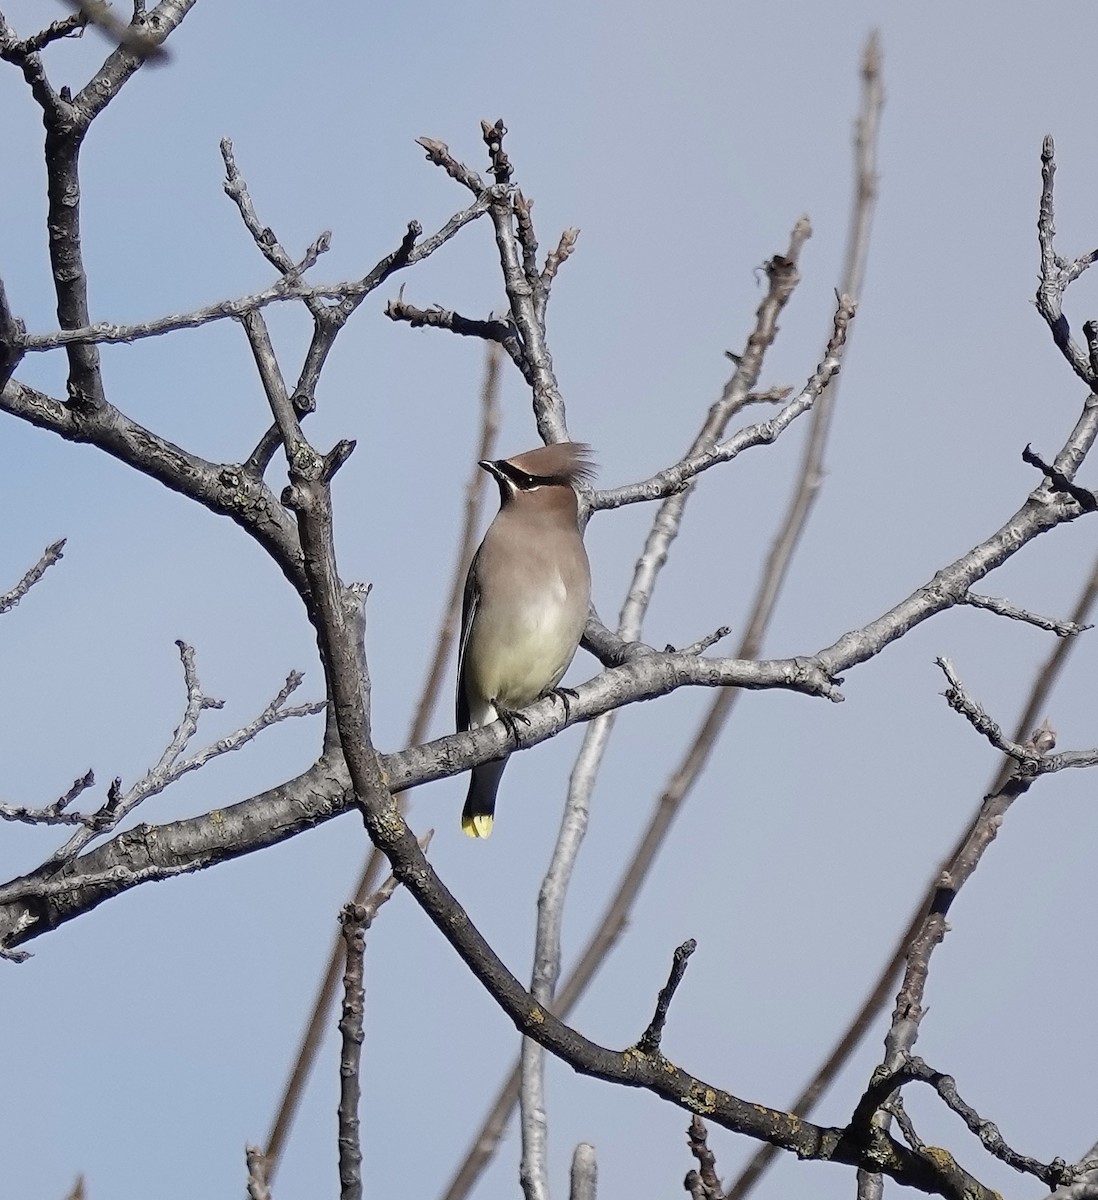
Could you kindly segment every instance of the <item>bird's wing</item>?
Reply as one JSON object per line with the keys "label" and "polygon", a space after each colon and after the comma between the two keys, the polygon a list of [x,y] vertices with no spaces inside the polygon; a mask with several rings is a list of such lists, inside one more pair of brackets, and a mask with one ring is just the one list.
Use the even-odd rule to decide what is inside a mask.
{"label": "bird's wing", "polygon": [[457,673],[456,692],[456,728],[458,732],[468,730],[470,723],[469,705],[464,686],[465,655],[470,632],[478,605],[480,596],[477,570],[479,554],[479,549],[472,560],[466,580],[463,597],[462,616]]}

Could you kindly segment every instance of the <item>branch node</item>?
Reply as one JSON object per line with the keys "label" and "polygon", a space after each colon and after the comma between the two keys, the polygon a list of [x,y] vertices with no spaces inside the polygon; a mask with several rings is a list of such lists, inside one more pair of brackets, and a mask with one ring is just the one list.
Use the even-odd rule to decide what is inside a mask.
{"label": "branch node", "polygon": [[1047,463],[1031,449],[1031,445],[1027,444],[1022,453],[1022,460],[1029,465],[1036,467],[1048,480],[1053,492],[1065,494],[1075,500],[1085,512],[1098,512],[1098,500],[1094,493],[1077,485],[1065,474],[1053,465]]}
{"label": "branch node", "polygon": [[513,170],[502,142],[508,130],[501,117],[494,124],[481,120],[482,135],[489,152],[490,168],[497,185],[505,185],[510,181]]}
{"label": "branch node", "polygon": [[324,458],[320,474],[320,481],[325,484],[329,484],[336,473],[348,459],[353,452],[357,443],[352,439],[341,439]]}

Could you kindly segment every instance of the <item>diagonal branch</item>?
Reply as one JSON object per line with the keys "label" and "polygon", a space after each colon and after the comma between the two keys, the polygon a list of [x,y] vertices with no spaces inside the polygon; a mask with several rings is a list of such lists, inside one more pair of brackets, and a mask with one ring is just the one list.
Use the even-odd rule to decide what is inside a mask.
{"label": "diagonal branch", "polygon": [[16,586],[6,593],[0,594],[0,613],[8,612],[17,605],[35,584],[39,582],[49,568],[63,557],[63,550],[67,539],[61,539],[46,548],[38,562],[28,570]]}
{"label": "diagonal branch", "polygon": [[1062,638],[1073,637],[1093,627],[1089,625],[1080,625],[1073,622],[1045,617],[1020,608],[1001,598],[985,596],[970,592],[961,601],[966,605],[992,612],[998,615],[1033,625],[1038,628],[1053,633]]}
{"label": "diagonal branch", "polygon": [[744,429],[724,441],[692,452],[672,466],[662,470],[647,480],[622,487],[595,492],[589,505],[592,511],[611,509],[636,502],[667,498],[681,492],[698,474],[719,464],[731,461],[747,448],[772,444],[795,419],[810,410],[839,371],[849,324],[854,316],[854,304],[848,297],[842,296],[835,313],[832,334],[822,359],[800,393],[786,404],[775,417]]}
{"label": "diagonal branch", "polygon": [[668,981],[659,993],[655,1012],[649,1024],[636,1045],[637,1052],[645,1056],[659,1055],[663,1031],[673,998],[684,977],[689,958],[695,952],[697,945],[696,940],[691,938],[675,949]]}

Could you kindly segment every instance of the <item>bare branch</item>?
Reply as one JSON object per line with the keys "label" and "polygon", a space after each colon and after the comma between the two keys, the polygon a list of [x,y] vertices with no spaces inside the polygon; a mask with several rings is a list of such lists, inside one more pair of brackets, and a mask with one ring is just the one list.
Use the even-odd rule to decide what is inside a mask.
{"label": "bare branch", "polygon": [[61,539],[46,548],[38,562],[27,572],[15,587],[8,592],[0,595],[0,613],[8,612],[17,605],[33,586],[41,580],[48,568],[62,558],[66,539]]}
{"label": "bare branch", "polygon": [[[681,652],[689,654],[700,654],[713,646],[717,642],[730,635],[731,629],[727,626],[722,626],[713,632],[683,648]],[[676,648],[668,644],[665,648],[665,652],[675,652]]]}
{"label": "bare branch", "polygon": [[[503,187],[509,183],[514,171],[502,143],[507,131],[502,119],[498,119],[494,124],[484,120],[481,121],[482,136],[489,152],[490,166],[496,185]],[[532,227],[528,227],[528,237],[532,238]],[[536,241],[531,249],[536,252]],[[524,200],[524,207],[528,207]]]}
{"label": "bare branch", "polygon": [[295,299],[304,299],[306,295],[318,297],[331,294],[331,289],[298,287],[284,278],[265,289],[244,296],[207,305],[187,313],[170,315],[128,325],[101,322],[48,334],[28,334],[22,343],[26,352],[41,352],[78,344],[125,344],[178,331],[197,328],[221,320],[240,317],[247,313],[259,310],[273,303]]}
{"label": "bare branch", "polygon": [[78,824],[93,825],[96,819],[94,815],[67,812],[68,806],[86,790],[94,785],[94,773],[90,770],[82,777],[77,779],[66,793],[43,809],[32,809],[22,806],[0,805],[0,819],[35,825],[74,825]]}
{"label": "bare branch", "polygon": [[636,1046],[638,1052],[647,1056],[659,1055],[664,1026],[668,1015],[671,1002],[684,976],[689,957],[693,954],[697,946],[696,939],[689,939],[675,950],[671,969],[667,983],[660,991],[655,1011],[652,1019]]}
{"label": "bare branch", "polygon": [[[347,903],[340,913],[341,934],[346,950],[343,1011],[339,1024],[341,1039],[339,1122],[338,1142],[341,1200],[361,1200],[363,1192],[362,1175],[362,1156],[359,1132],[360,1075],[364,1009],[364,965],[365,935],[380,909],[392,896],[399,884],[395,875],[391,875],[363,904]],[[432,829],[419,840],[421,850],[426,851],[433,835]]]}
{"label": "bare branch", "polygon": [[1074,484],[1072,480],[1055,466],[1048,464],[1027,445],[1021,454],[1024,462],[1039,469],[1048,480],[1051,490],[1069,497],[1077,502],[1085,513],[1098,511],[1098,499],[1093,492]]}
{"label": "bare branch", "polygon": [[[112,868],[97,880],[93,869],[83,881],[65,873],[51,884],[50,879],[62,866],[68,870],[89,843],[111,832],[142,802],[161,792],[185,774],[198,769],[216,757],[244,746],[265,729],[286,719],[316,714],[324,709],[325,701],[287,708],[286,701],[301,684],[303,675],[292,671],[277,695],[253,721],[186,758],[183,754],[195,734],[202,712],[223,707],[224,702],[206,697],[198,680],[193,649],[181,641],[177,642],[184,671],[186,703],[182,721],[157,764],[124,794],[119,779],[113,782],[102,805],[95,812],[72,821],[46,822],[77,824],[81,827],[33,873],[0,887],[0,905],[34,896],[65,895],[89,886],[93,882],[101,885],[124,880],[126,886],[148,879],[195,869],[193,865],[169,857],[162,867],[149,871],[138,868],[133,871]],[[67,804],[95,781],[86,777],[50,809]]]}
{"label": "bare branch", "polygon": [[597,1165],[595,1149],[591,1144],[580,1142],[575,1148],[571,1167],[569,1200],[597,1200]]}
{"label": "bare branch", "polygon": [[1040,279],[1036,297],[1038,311],[1046,322],[1057,346],[1074,372],[1092,389],[1098,388],[1098,378],[1091,365],[1089,355],[1083,352],[1071,336],[1070,327],[1062,309],[1065,289],[1098,258],[1098,249],[1069,263],[1055,251],[1054,202],[1055,152],[1053,138],[1047,134],[1043,141],[1041,153],[1042,184],[1038,220],[1038,232],[1040,251]]}
{"label": "bare branch", "polygon": [[38,37],[33,37],[21,42],[4,16],[0,12],[0,59],[11,63],[20,69],[33,97],[49,119],[56,119],[60,110],[60,98],[48,81],[37,46]]}
{"label": "bare branch", "polygon": [[428,160],[444,169],[450,177],[463,185],[479,198],[485,191],[485,186],[478,174],[463,164],[454,159],[445,143],[426,137],[416,138],[416,143],[424,149]]}
{"label": "bare branch", "polygon": [[716,1168],[715,1158],[707,1143],[707,1130],[705,1124],[699,1116],[693,1115],[688,1132],[688,1145],[691,1153],[698,1161],[698,1171],[689,1171],[683,1185],[695,1200],[725,1200],[725,1194],[721,1187]]}
{"label": "bare branch", "polygon": [[341,912],[340,921],[346,948],[343,1009],[339,1025],[341,1040],[338,1154],[341,1200],[362,1200],[362,1155],[359,1131],[360,1071],[363,1036],[364,992],[363,984],[366,916],[364,909],[348,903]]}
{"label": "bare branch", "polygon": [[274,303],[295,300],[327,299],[342,302],[328,311],[334,315],[343,311],[341,305],[350,307],[341,324],[367,295],[383,282],[395,271],[422,261],[457,233],[465,225],[486,212],[486,204],[475,204],[451,217],[437,232],[404,252],[404,243],[363,276],[355,280],[319,285],[305,285],[299,277],[325,249],[320,239],[311,246],[302,261],[282,278],[268,288],[236,298],[217,302],[183,314],[170,315],[126,326],[103,321],[47,334],[28,334],[19,342],[25,352],[39,352],[81,344],[111,344],[128,343],[181,330],[197,328],[219,320],[236,319]]}
{"label": "bare branch", "polygon": [[268,1166],[266,1157],[259,1147],[249,1144],[246,1148],[246,1163],[248,1172],[247,1189],[249,1200],[272,1200],[268,1176]]}
{"label": "bare branch", "polygon": [[[532,288],[536,288],[539,281],[537,262],[538,245],[531,217],[533,201],[526,198],[520,190],[516,190],[513,200],[517,230],[517,236],[522,253],[524,273]],[[508,162],[505,173],[509,176],[511,169]],[[499,152],[506,161],[506,156],[499,145]],[[506,179],[497,179],[497,182],[506,182]]]}
{"label": "bare branch", "polygon": [[[65,89],[56,94],[48,82],[39,55],[16,43],[6,21],[0,20],[0,55],[19,66],[43,112],[47,135],[45,160],[47,175],[49,248],[59,324],[63,330],[87,326],[89,322],[86,278],[81,245],[79,151],[92,120],[108,105],[149,54],[163,43],[191,8],[195,0],[163,0],[146,18],[142,18],[141,53],[128,46],[119,46],[73,100]],[[96,346],[75,344],[69,347],[68,403],[78,411],[100,411],[106,403]],[[80,8],[87,20],[101,20],[107,5],[91,0]]]}
{"label": "bare branch", "polygon": [[[477,195],[478,203],[486,201],[493,226],[512,321],[517,332],[517,347],[507,347],[533,393],[533,407],[539,433],[545,443],[564,440],[568,438],[563,401],[545,339],[545,309],[550,285],[565,251],[570,252],[575,239],[562,238],[554,266],[543,276],[536,269],[537,244],[530,212],[532,202],[510,186],[512,167],[503,145],[506,129],[501,118],[493,124],[482,122],[482,135],[487,146],[495,184],[486,188],[478,175],[454,159],[443,142],[427,138],[418,139],[429,159]],[[447,320],[431,322],[452,329],[455,314],[445,313]],[[473,331],[467,321],[462,332]],[[477,334],[484,337],[487,331],[482,328]]]}
{"label": "bare branch", "polygon": [[969,591],[961,602],[967,605],[988,611],[1007,618],[1031,624],[1043,630],[1055,633],[1058,637],[1065,638],[1072,637],[1094,627],[1090,625],[1078,625],[1070,621],[1065,621],[1053,618],[1047,618],[1020,608],[1003,599],[979,595]]}
{"label": "bare branch", "polygon": [[[1007,1144],[995,1123],[983,1117],[959,1095],[954,1077],[932,1069],[918,1056],[905,1053],[899,1055],[895,1070],[877,1069],[868,1088],[858,1103],[851,1125],[865,1122],[874,1111],[885,1104],[883,1097],[913,1082],[920,1082],[931,1086],[949,1109],[960,1117],[989,1153],[1018,1172],[1033,1175],[1051,1189],[1070,1186],[1095,1167],[1095,1160],[1087,1161],[1071,1166],[1059,1158],[1047,1163],[1019,1153]],[[924,1146],[905,1121],[905,1134],[913,1148],[923,1152]],[[895,1110],[903,1111],[897,1094],[886,1102]]]}
{"label": "bare branch", "polygon": [[[949,686],[944,694],[949,706],[965,717],[977,732],[983,736],[996,748],[1015,760],[1021,769],[1035,768],[1041,755],[1035,750],[1030,750],[1006,739],[1000,727],[992,720],[981,706],[967,694],[949,658],[940,657],[935,661],[946,677]],[[1052,744],[1044,749],[1051,749],[1056,742],[1053,734]]]}
{"label": "bare branch", "polygon": [[65,38],[82,36],[89,19],[84,12],[76,12],[64,18],[57,19],[40,32],[22,40],[11,47],[9,51],[13,56],[24,56],[38,53],[54,41]]}
{"label": "bare branch", "polygon": [[[846,634],[831,646],[819,652],[815,659],[830,673],[836,675],[880,652],[882,648],[938,612],[962,602],[973,585],[1016,553],[1015,537],[1027,542],[1058,525],[1077,520],[1081,511],[1073,501],[1062,501],[1041,490],[1028,498],[1022,508],[991,536],[950,565],[939,570],[931,580],[884,614],[859,630]],[[1080,419],[1060,457],[1066,457],[1074,453],[1075,446],[1085,443],[1088,448],[1098,427],[1098,410],[1085,405]]]}
{"label": "bare branch", "polygon": [[0,279],[0,391],[1,393],[23,356],[23,340],[26,332],[23,323],[15,317],[9,306],[3,283]]}
{"label": "bare branch", "polygon": [[796,418],[809,410],[839,369],[848,326],[854,315],[853,302],[843,296],[835,313],[833,333],[822,360],[798,396],[786,404],[778,415],[768,421],[748,427],[724,442],[696,451],[643,482],[615,489],[595,492],[591,499],[591,510],[598,511],[636,502],[670,497],[681,491],[696,475],[718,464],[730,461],[745,449],[773,442]]}
{"label": "bare branch", "polygon": [[506,349],[513,359],[521,364],[521,351],[515,330],[513,326],[496,318],[485,320],[467,318],[455,312],[438,307],[422,309],[405,302],[402,293],[386,304],[385,313],[391,320],[405,322],[413,328],[431,327],[445,329],[460,335],[476,337],[495,343]]}
{"label": "bare branch", "polygon": [[[330,249],[331,231],[324,231],[309,248],[300,264],[294,262],[285,250],[271,228],[262,224],[257,215],[245,180],[236,164],[231,138],[222,138],[220,148],[226,171],[224,190],[237,207],[245,226],[265,259],[286,279],[295,280],[315,264],[320,255]],[[316,293],[303,292],[301,298],[315,318],[323,307]]]}
{"label": "bare branch", "polygon": [[540,275],[541,287],[539,291],[539,317],[544,321],[544,306],[552,285],[560,268],[574,251],[580,231],[570,227],[563,232],[555,250],[551,251],[547,257]]}

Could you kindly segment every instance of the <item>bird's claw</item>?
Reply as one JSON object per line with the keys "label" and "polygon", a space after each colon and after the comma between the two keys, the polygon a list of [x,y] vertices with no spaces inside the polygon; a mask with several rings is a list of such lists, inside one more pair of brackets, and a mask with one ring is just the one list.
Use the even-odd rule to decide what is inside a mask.
{"label": "bird's claw", "polygon": [[517,749],[521,747],[521,740],[518,728],[519,724],[526,725],[530,724],[529,718],[524,715],[521,711],[502,709],[497,706],[497,717],[505,726]]}
{"label": "bird's claw", "polygon": [[574,689],[567,687],[556,687],[549,690],[546,695],[560,701],[564,710],[566,720],[570,720],[571,716],[571,712],[570,701],[578,700],[578,692]]}

